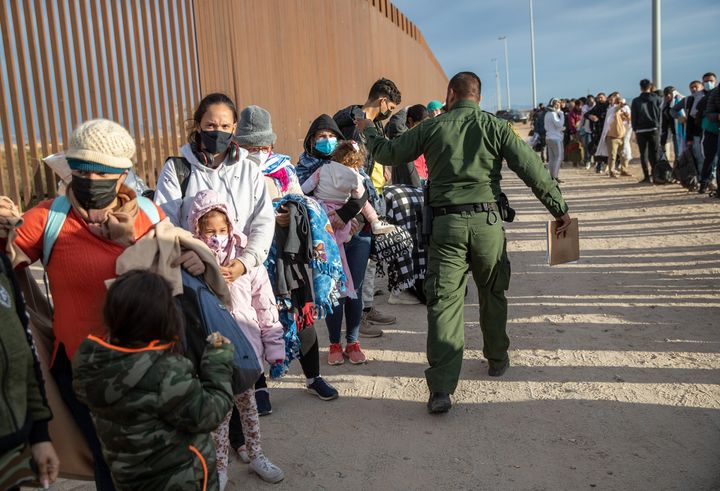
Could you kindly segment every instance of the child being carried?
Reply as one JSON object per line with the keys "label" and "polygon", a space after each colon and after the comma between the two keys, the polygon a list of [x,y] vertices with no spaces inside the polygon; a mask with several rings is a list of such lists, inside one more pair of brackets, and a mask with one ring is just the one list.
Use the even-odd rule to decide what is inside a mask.
{"label": "child being carried", "polygon": [[[318,200],[328,212],[339,209],[351,198],[361,198],[365,192],[364,180],[359,170],[364,165],[366,158],[365,150],[356,142],[351,140],[339,142],[332,156],[334,160],[322,166],[311,175],[302,185],[302,189],[305,194],[311,194]],[[370,225],[373,234],[386,234],[396,230],[394,226],[381,221],[369,201],[366,201],[360,212]],[[352,222],[348,221],[343,228],[334,230],[336,240],[339,245],[351,239]]]}

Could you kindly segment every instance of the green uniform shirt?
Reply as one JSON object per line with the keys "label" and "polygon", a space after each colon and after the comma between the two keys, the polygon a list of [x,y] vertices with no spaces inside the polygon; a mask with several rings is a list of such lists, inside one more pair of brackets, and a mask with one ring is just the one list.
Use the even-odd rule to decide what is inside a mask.
{"label": "green uniform shirt", "polygon": [[385,140],[372,125],[364,130],[368,149],[375,161],[385,165],[400,165],[424,155],[427,163],[430,184],[430,204],[434,207],[495,202],[499,199],[502,161],[506,160],[509,167],[524,181],[553,216],[560,218],[568,209],[558,186],[542,163],[539,157],[519,136],[509,124],[482,110],[473,101],[461,100],[454,105],[450,111],[433,119],[427,120],[392,141]]}

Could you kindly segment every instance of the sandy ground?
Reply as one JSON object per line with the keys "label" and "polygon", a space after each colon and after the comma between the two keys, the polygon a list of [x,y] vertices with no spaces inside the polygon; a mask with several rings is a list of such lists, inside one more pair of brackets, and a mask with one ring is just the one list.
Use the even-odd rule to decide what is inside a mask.
{"label": "sandy ground", "polygon": [[[544,224],[549,216],[522,183],[507,171],[504,186],[520,216],[507,227],[513,274],[508,294],[512,368],[500,379],[490,379],[482,355],[482,339],[477,316],[477,294],[473,286],[466,302],[466,349],[461,384],[454,397],[455,406],[448,415],[430,416],[426,411],[427,390],[424,382],[426,323],[424,306],[387,306],[385,297],[378,297],[378,307],[399,317],[381,338],[362,341],[370,362],[363,366],[323,367],[323,375],[341,391],[340,400],[323,402],[304,392],[300,370],[296,364],[288,377],[272,385],[273,415],[261,419],[266,454],[286,471],[285,482],[269,486],[246,472],[246,465],[233,460],[229,489],[476,489],[513,490],[601,489],[694,490],[720,489],[720,250],[720,202],[673,186],[639,186],[636,178],[611,179],[567,166],[562,169],[563,191],[580,222],[582,258],[578,264],[552,267],[546,266]],[[57,489],[93,489],[79,483],[65,482]],[[318,328],[327,347],[327,334],[322,322]]]}

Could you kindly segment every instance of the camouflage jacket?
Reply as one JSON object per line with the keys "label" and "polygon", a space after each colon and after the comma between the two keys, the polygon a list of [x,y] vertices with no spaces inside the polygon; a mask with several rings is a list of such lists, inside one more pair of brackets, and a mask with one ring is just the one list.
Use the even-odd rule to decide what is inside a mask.
{"label": "camouflage jacket", "polygon": [[197,376],[190,360],[169,351],[171,345],[154,342],[143,348],[131,349],[112,345],[91,335],[81,345],[73,361],[74,387],[79,399],[90,408],[105,457],[118,490],[213,490],[218,488],[214,446],[210,434],[220,423],[232,407],[231,377],[234,346],[226,344],[219,348],[206,347]]}

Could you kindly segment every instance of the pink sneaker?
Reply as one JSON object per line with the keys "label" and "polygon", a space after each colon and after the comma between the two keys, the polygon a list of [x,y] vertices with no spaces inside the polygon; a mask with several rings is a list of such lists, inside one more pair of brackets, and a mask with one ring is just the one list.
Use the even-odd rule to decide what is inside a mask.
{"label": "pink sneaker", "polygon": [[338,343],[331,343],[329,348],[328,361],[327,361],[329,365],[343,365],[344,361],[342,346]]}
{"label": "pink sneaker", "polygon": [[351,364],[362,364],[367,362],[367,359],[365,355],[362,351],[359,342],[347,344],[344,354],[347,358],[348,357]]}

